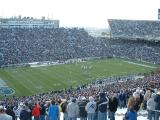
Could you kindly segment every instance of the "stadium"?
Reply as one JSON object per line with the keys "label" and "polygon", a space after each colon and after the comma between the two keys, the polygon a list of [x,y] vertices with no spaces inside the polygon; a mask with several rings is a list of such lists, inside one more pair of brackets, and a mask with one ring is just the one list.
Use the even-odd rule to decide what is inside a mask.
{"label": "stadium", "polygon": [[129,94],[135,91],[138,87],[144,90],[149,90],[153,91],[160,88],[160,21],[123,20],[109,19],[108,21],[110,29],[110,37],[95,37],[91,36],[82,28],[64,28],[32,27],[19,27],[19,25],[15,27],[0,27],[0,91],[1,99],[5,99],[8,103],[10,99],[15,102],[11,104],[20,104],[14,100],[19,99],[24,102],[25,98],[32,103],[33,99],[37,101],[49,100],[53,97],[57,99],[82,95],[86,97],[92,95],[96,96],[100,92],[106,92],[113,91],[118,94],[122,89],[128,91]]}

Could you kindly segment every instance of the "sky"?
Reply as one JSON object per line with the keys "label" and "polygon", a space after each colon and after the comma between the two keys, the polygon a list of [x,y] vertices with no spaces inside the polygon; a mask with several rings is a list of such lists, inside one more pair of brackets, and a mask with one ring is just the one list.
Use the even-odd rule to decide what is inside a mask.
{"label": "sky", "polygon": [[101,28],[105,28],[108,26],[107,21],[107,19],[121,19],[152,20],[157,20],[158,18],[158,8],[160,8],[160,0],[0,0],[0,17],[10,17],[22,15],[20,16],[25,17],[29,17],[40,18],[43,16],[50,19],[56,19],[60,20],[60,27],[90,27]]}

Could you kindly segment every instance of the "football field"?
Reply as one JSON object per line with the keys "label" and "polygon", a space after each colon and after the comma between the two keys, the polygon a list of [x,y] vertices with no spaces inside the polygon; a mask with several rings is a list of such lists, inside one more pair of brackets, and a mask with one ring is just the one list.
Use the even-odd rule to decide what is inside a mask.
{"label": "football field", "polygon": [[159,66],[151,64],[134,63],[125,61],[121,59],[101,59],[99,60],[93,60],[85,62],[82,62],[70,64],[64,64],[48,66],[39,67],[11,68],[0,69],[0,87],[8,86],[8,87],[13,89],[15,93],[14,94],[14,95],[19,96],[30,95],[47,92],[48,91],[66,89],[64,88],[75,87],[84,84],[89,83],[98,79],[105,78],[109,76],[119,76],[137,73],[145,73],[153,71],[159,69]]}

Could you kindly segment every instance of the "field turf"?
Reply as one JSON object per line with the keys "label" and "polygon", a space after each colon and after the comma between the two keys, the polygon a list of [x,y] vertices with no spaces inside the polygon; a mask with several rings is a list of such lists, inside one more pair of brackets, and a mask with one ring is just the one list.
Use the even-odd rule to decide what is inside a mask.
{"label": "field turf", "polygon": [[[70,64],[56,65],[50,66],[36,67],[32,68],[32,67],[8,69],[10,68],[3,69],[0,69],[0,78],[5,81],[7,85],[15,90],[15,95],[18,96],[22,96],[31,95],[35,94],[42,93],[53,90],[58,90],[66,88],[73,87],[84,84],[89,83],[97,79],[104,78],[108,76],[118,76],[136,73],[146,73],[152,71],[154,71],[158,68],[154,68],[133,64],[127,63],[120,59],[102,59],[100,60],[93,60],[85,62]],[[150,66],[156,66],[151,64],[150,64]]]}

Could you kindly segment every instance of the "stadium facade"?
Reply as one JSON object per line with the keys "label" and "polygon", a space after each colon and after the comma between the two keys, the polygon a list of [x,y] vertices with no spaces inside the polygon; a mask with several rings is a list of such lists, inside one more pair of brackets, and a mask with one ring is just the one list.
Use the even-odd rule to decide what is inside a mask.
{"label": "stadium facade", "polygon": [[59,28],[59,20],[53,20],[45,19],[45,17],[43,17],[40,19],[36,19],[32,17],[31,18],[29,17],[20,18],[22,17],[20,15],[18,18],[14,17],[15,18],[0,18],[0,28]]}

